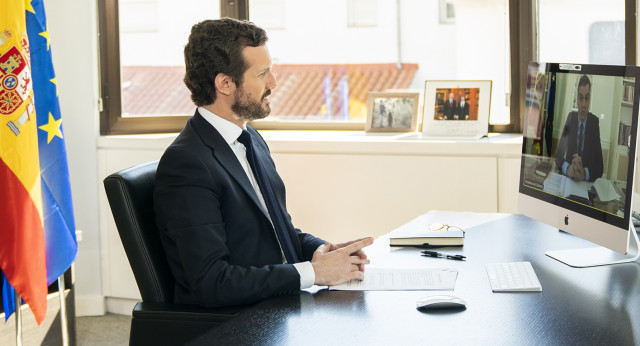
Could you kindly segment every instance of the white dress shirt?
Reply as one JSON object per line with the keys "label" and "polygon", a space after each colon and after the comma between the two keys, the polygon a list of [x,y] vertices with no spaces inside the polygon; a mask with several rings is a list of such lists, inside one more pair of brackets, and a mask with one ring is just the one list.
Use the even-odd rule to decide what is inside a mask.
{"label": "white dress shirt", "polygon": [[[254,189],[263,209],[269,215],[264,199],[256,179],[251,169],[246,156],[246,149],[244,145],[236,140],[241,134],[243,129],[239,127],[235,124],[216,115],[202,107],[198,107],[198,111],[221,135],[225,141],[230,147],[238,159]],[[293,264],[300,275],[300,285],[301,289],[309,288],[315,283],[315,273],[310,262],[307,261]]]}

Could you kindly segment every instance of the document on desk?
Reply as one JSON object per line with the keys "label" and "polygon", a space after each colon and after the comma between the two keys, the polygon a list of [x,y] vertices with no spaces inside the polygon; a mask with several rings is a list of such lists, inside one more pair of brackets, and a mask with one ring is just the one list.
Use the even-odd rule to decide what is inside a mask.
{"label": "document on desk", "polygon": [[588,190],[590,187],[588,183],[583,181],[576,181],[563,175],[553,172],[552,172],[544,182],[544,191],[551,193],[558,196],[567,197],[571,195],[588,199]]}
{"label": "document on desk", "polygon": [[603,178],[599,178],[595,180],[593,187],[595,187],[598,197],[602,202],[606,202],[619,199],[620,195],[617,193],[615,188],[612,182]]}
{"label": "document on desk", "polygon": [[353,280],[343,284],[328,287],[331,290],[346,290],[357,291],[380,290],[454,290],[458,272],[454,269],[446,268],[430,268],[426,269],[422,268],[411,269],[377,268],[367,268],[364,274],[364,281]]}

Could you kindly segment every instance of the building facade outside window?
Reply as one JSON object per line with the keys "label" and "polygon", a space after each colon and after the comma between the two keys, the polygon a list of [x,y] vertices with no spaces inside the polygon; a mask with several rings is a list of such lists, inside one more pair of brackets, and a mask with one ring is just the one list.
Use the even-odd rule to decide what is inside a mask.
{"label": "building facade outside window", "polygon": [[[509,4],[515,0],[457,0],[435,1],[385,0],[252,0],[236,2],[248,6],[249,19],[266,30],[278,85],[272,95],[272,116],[253,124],[257,127],[283,129],[363,129],[368,110],[367,93],[404,90],[424,92],[426,80],[492,80],[490,124],[519,132],[519,120],[510,108],[512,88],[512,65],[513,55],[510,38],[514,31]],[[183,83],[184,67],[182,51],[192,25],[199,21],[224,16],[226,11],[218,0],[187,0],[177,3],[170,0],[100,0],[104,109],[101,122],[101,134],[157,132],[178,132],[195,108]],[[620,29],[625,27],[625,1],[591,1],[576,13],[570,0],[540,0],[538,26],[541,58],[567,57],[572,62],[597,62],[605,58],[596,44],[614,37],[620,41],[606,59],[618,64],[620,56],[624,57],[624,29],[620,40]],[[568,29],[558,16],[563,11],[575,13],[581,25],[571,25],[573,40],[562,39],[552,33]],[[114,75],[121,79],[114,83]]]}

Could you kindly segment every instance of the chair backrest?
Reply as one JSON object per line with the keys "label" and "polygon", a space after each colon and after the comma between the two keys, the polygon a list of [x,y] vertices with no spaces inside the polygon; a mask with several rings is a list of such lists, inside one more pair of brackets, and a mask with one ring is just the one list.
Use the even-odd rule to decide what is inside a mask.
{"label": "chair backrest", "polygon": [[175,280],[170,270],[161,241],[158,229],[155,221],[153,196],[158,160],[129,168],[110,175],[104,179],[105,190],[122,243],[144,302],[173,303],[173,296]]}

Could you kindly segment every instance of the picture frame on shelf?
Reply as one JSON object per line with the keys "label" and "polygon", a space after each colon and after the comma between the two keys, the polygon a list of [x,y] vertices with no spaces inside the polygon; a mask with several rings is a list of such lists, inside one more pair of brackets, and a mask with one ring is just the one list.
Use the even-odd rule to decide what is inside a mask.
{"label": "picture frame on shelf", "polygon": [[489,114],[490,113],[492,80],[426,80],[425,85],[423,113],[422,136],[429,138],[445,138],[478,139],[488,134]]}
{"label": "picture frame on shelf", "polygon": [[369,92],[367,102],[367,119],[365,125],[365,132],[416,132],[418,129],[418,119],[420,104],[420,92]]}

